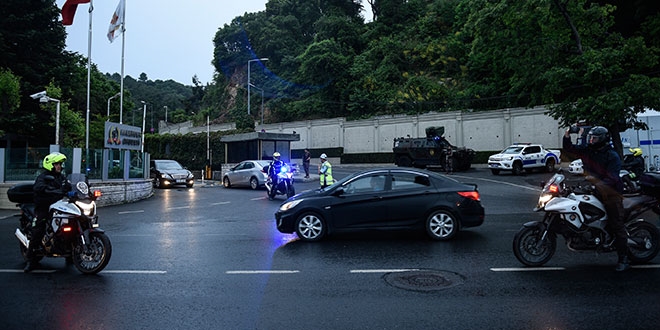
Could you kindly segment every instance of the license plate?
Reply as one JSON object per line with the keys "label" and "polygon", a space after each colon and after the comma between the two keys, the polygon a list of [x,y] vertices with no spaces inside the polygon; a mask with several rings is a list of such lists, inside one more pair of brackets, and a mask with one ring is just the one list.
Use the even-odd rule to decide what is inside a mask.
{"label": "license plate", "polygon": [[177,178],[176,183],[185,183],[185,179],[178,179]]}

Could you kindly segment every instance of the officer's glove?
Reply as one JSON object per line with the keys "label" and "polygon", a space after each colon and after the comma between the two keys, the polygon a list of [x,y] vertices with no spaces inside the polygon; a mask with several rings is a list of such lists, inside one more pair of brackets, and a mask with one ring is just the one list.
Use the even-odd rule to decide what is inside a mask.
{"label": "officer's glove", "polygon": [[67,194],[67,195],[69,198],[73,198],[76,194],[76,192],[74,191],[69,191]]}

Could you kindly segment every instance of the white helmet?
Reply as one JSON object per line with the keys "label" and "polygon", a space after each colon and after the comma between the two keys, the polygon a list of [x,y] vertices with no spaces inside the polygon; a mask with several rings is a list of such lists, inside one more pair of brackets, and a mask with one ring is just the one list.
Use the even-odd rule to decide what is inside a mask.
{"label": "white helmet", "polygon": [[327,155],[324,153],[323,153],[320,155],[320,159],[327,159]]}

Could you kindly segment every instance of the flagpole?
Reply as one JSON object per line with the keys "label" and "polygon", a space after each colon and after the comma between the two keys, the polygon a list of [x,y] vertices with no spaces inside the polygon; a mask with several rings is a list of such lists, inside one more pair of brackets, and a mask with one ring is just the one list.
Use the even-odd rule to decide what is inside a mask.
{"label": "flagpole", "polygon": [[121,69],[120,92],[120,120],[119,124],[122,124],[123,114],[123,108],[124,76],[124,61],[125,39],[125,13],[126,9],[125,5],[126,1],[125,0],[121,0],[123,3],[122,22],[121,33],[122,31],[122,39],[121,62]]}
{"label": "flagpole", "polygon": [[89,166],[89,132],[90,110],[90,106],[91,72],[91,59],[92,37],[93,0],[90,0],[89,14],[88,49],[87,87],[86,113],[86,142],[85,147],[86,151],[85,164],[85,174],[89,174],[87,173]]}

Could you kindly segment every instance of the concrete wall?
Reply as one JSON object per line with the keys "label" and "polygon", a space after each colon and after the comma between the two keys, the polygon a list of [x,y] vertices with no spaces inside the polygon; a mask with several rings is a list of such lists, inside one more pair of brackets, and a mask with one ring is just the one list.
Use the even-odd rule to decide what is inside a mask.
{"label": "concrete wall", "polygon": [[[300,141],[292,141],[291,149],[301,149],[308,148],[315,149],[343,147],[345,153],[392,152],[394,137],[421,137],[425,136],[425,128],[432,126],[445,126],[445,137],[454,145],[467,147],[479,151],[498,151],[515,142],[527,142],[540,143],[549,148],[560,148],[563,129],[558,126],[558,121],[546,115],[547,109],[542,106],[530,109],[522,108],[475,112],[455,112],[432,113],[412,116],[402,115],[382,116],[365,120],[347,121],[343,118],[338,118],[256,125],[255,131],[263,129],[268,132],[281,133],[300,133]],[[166,126],[160,126],[160,133],[167,132],[185,134],[191,132],[206,132],[206,127],[193,127],[181,123],[175,130],[168,131]],[[222,129],[221,125],[213,126],[209,129]],[[230,123],[224,127],[233,127]]]}
{"label": "concrete wall", "polygon": [[[97,201],[97,206],[101,207],[103,206],[123,204],[137,201],[151,197],[153,194],[153,181],[146,179],[142,180],[120,181],[94,181],[90,182],[90,190],[100,190],[102,195]],[[18,209],[15,204],[9,201],[7,197],[7,190],[16,184],[25,182],[13,182],[9,183],[0,183],[0,209]]]}

